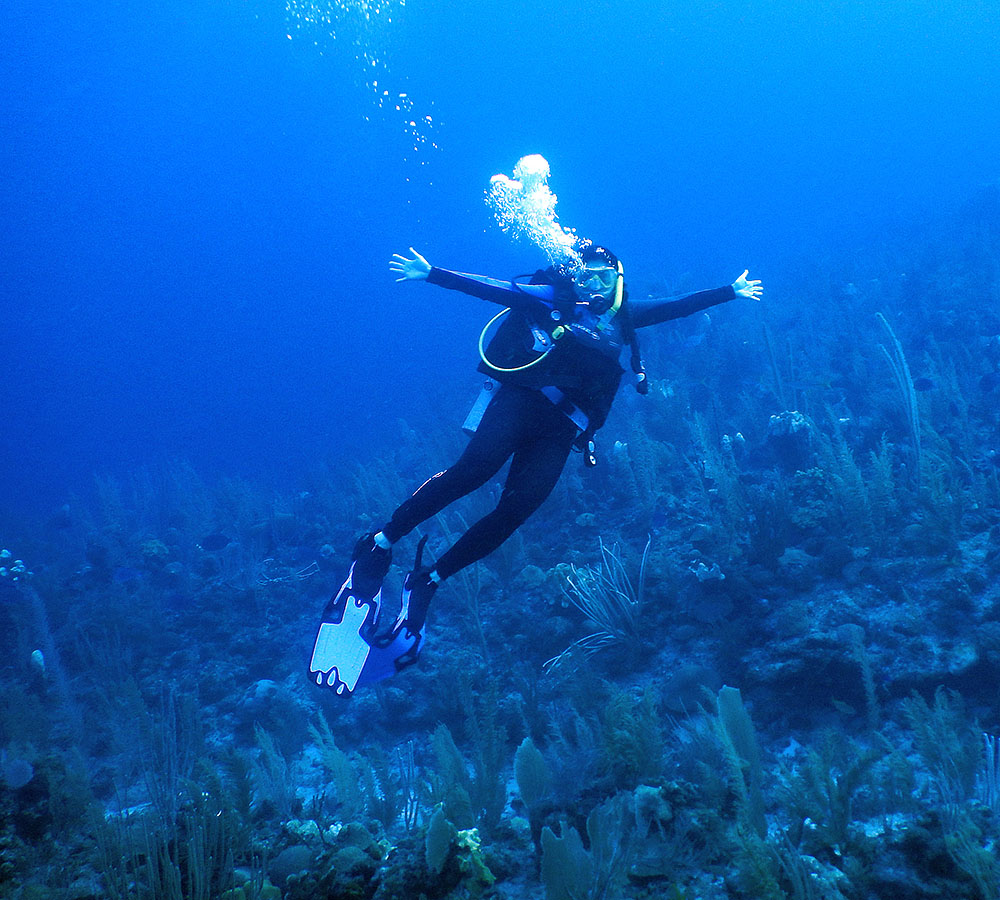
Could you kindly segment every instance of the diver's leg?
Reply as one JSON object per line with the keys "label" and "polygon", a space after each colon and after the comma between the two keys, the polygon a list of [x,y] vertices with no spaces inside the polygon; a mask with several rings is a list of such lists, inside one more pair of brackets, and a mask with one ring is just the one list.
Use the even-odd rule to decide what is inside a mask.
{"label": "diver's leg", "polygon": [[573,423],[553,406],[542,395],[537,394],[543,406],[535,414],[535,438],[515,451],[500,501],[495,509],[477,522],[439,559],[433,573],[442,580],[496,550],[547,498],[558,480],[572,447],[577,431]]}
{"label": "diver's leg", "polygon": [[479,427],[470,440],[465,450],[454,465],[428,479],[393,514],[390,521],[380,533],[390,545],[409,533],[414,528],[456,500],[478,488],[499,471],[505,461],[513,454],[521,439],[527,395],[534,392],[504,386],[496,395],[486,410]]}

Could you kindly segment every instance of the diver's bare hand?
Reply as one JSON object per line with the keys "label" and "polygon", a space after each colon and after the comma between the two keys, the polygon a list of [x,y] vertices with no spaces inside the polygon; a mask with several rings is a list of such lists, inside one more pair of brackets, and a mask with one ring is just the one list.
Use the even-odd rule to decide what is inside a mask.
{"label": "diver's bare hand", "polygon": [[397,282],[408,280],[426,280],[432,267],[425,258],[411,247],[409,251],[415,255],[412,259],[400,254],[394,254],[389,263],[390,271],[401,277],[395,278]]}
{"label": "diver's bare hand", "polygon": [[746,276],[749,274],[747,269],[742,274],[732,285],[737,296],[760,301],[763,291],[762,282],[759,280],[748,280]]}

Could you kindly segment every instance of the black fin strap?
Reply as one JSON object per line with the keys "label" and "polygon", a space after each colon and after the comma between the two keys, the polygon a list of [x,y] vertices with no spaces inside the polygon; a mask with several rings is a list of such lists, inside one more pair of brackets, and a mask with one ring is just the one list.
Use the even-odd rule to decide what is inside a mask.
{"label": "black fin strap", "polygon": [[414,572],[418,571],[421,567],[423,552],[428,539],[428,535],[424,535],[419,541],[417,546],[414,564]]}

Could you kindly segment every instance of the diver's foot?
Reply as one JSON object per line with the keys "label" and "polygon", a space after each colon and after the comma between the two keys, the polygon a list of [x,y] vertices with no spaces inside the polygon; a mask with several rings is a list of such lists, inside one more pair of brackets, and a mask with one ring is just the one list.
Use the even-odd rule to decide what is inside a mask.
{"label": "diver's foot", "polygon": [[352,556],[352,588],[354,593],[366,598],[372,598],[377,595],[390,566],[392,554],[391,549],[384,549],[375,542],[374,533],[366,533],[357,541]]}
{"label": "diver's foot", "polygon": [[408,573],[404,580],[403,586],[401,610],[395,627],[404,629],[409,635],[419,635],[423,630],[430,602],[439,584],[431,578],[429,568],[420,568]]}

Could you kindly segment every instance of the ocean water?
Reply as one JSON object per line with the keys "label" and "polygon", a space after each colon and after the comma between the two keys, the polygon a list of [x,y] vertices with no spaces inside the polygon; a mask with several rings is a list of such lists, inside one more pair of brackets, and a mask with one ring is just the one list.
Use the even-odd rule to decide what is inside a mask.
{"label": "ocean water", "polygon": [[[997,679],[1000,675],[1000,61],[1000,7],[982,0],[899,0],[447,3],[440,0],[221,0],[49,5],[7,0],[0,24],[0,549],[0,857],[0,897],[252,897],[264,872],[286,898],[369,896],[991,898],[1000,891]],[[507,278],[548,265],[544,246],[500,222],[486,199],[492,180],[534,153],[548,161],[551,223],[614,249],[633,296],[686,294],[731,283],[746,269],[765,284],[763,301],[738,300],[642,334],[651,396],[624,387],[598,443],[599,467],[584,473],[574,455],[547,505],[496,554],[450,580],[436,597],[420,665],[345,698],[310,685],[307,666],[318,614],[345,577],[354,540],[462,450],[461,423],[478,390],[476,339],[495,308],[467,295],[393,279],[388,260],[412,247],[443,268]],[[500,496],[496,480],[424,529],[437,556]],[[544,665],[596,628],[592,598],[603,589],[623,603],[605,652]],[[555,863],[606,877],[607,888],[557,883]],[[385,590],[396,598],[414,547],[403,543]],[[221,854],[198,883],[194,834]],[[165,861],[155,875],[141,865],[158,851]],[[618,869],[599,849],[623,847]]]}
{"label": "ocean water", "polygon": [[[46,10],[15,0],[3,19],[3,284],[5,335],[2,454],[7,501],[25,510],[58,503],[97,472],[118,473],[178,455],[215,471],[274,476],[340,455],[345,442],[367,448],[385,437],[379,424],[469,368],[472,331],[483,316],[477,303],[392,284],[385,265],[390,254],[414,245],[441,266],[504,276],[534,269],[540,258],[531,246],[512,246],[481,201],[490,178],[531,152],[549,159],[562,222],[615,248],[636,284],[690,275],[697,286],[721,284],[747,267],[776,287],[768,303],[782,310],[795,300],[779,262],[859,247],[955,206],[997,177],[996,10],[975,2],[629,4],[482,3],[459,10],[447,3],[320,4],[311,18],[307,5],[249,3],[59,6]],[[372,80],[412,99],[412,111],[379,108]],[[434,125],[416,151],[407,122],[430,115]]]}

